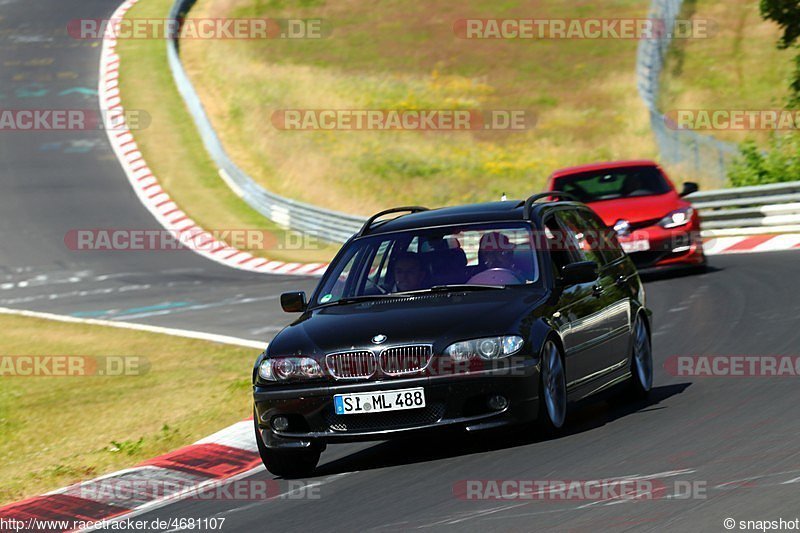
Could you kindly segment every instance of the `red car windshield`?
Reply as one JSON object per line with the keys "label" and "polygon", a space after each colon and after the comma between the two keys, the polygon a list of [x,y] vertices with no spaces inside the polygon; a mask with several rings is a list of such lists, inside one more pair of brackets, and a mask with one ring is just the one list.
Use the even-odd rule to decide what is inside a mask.
{"label": "red car windshield", "polygon": [[584,203],[632,197],[639,197],[663,194],[669,192],[670,187],[658,168],[650,166],[640,166],[609,169],[604,169],[559,177],[554,180],[553,189],[570,193]]}

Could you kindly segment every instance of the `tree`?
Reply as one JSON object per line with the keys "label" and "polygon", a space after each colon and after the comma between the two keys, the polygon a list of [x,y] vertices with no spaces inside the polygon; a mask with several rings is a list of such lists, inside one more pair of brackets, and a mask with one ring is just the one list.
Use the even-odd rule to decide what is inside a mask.
{"label": "tree", "polygon": [[[795,46],[800,36],[800,0],[761,0],[760,5],[761,14],[764,19],[775,21],[784,32],[778,44],[778,49],[786,49]],[[800,55],[796,55],[794,62],[794,69],[790,85],[791,92],[789,106],[794,107],[800,106]]]}

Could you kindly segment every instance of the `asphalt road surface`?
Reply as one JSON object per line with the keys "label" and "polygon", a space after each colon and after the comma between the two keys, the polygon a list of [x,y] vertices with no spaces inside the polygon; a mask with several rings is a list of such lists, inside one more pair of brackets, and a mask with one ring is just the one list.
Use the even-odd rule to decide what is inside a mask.
{"label": "asphalt road surface", "polygon": [[[324,455],[311,490],[267,501],[181,501],[138,517],[225,517],[223,531],[366,530],[375,529],[494,530],[723,530],[724,518],[761,520],[792,519],[799,515],[800,456],[796,444],[800,421],[796,415],[797,379],[789,377],[716,378],[671,376],[662,365],[674,355],[797,355],[800,339],[796,316],[800,315],[800,254],[779,252],[714,258],[708,274],[648,281],[648,304],[654,311],[655,388],[649,402],[625,406],[606,400],[575,406],[565,435],[545,440],[533,433],[491,433],[461,438],[331,446]],[[71,251],[63,244],[66,231],[79,228],[157,228],[156,223],[137,200],[101,131],[93,132],[0,132],[0,306],[171,326],[266,340],[288,320],[277,308],[277,294],[290,288],[311,289],[314,280],[250,274],[219,266],[189,252],[140,253]],[[117,0],[0,0],[0,104],[3,108],[96,109],[95,87],[99,48],[90,41],[73,41],[64,32],[69,19],[108,17]],[[601,480],[611,478],[649,480],[661,488],[654,500],[463,500],[453,494],[467,480]],[[264,470],[251,479],[273,479]]]}
{"label": "asphalt road surface", "polygon": [[[157,223],[137,199],[111,149],[104,131],[91,131],[0,131],[0,306],[37,310],[80,316],[147,323],[207,331],[258,340],[269,338],[292,318],[282,313],[276,303],[278,293],[294,288],[309,290],[315,284],[313,279],[240,272],[205,259],[188,250],[152,252],[106,251],[72,251],[63,242],[69,229],[160,229]],[[0,0],[0,107],[7,109],[98,109],[96,92],[100,49],[98,41],[73,39],[66,33],[67,23],[73,19],[109,17],[118,3],[114,0]]]}

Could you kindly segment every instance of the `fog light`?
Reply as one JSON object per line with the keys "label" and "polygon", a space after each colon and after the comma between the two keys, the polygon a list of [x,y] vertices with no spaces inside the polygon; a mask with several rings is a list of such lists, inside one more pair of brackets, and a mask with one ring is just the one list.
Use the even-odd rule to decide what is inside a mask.
{"label": "fog light", "polygon": [[289,426],[289,421],[287,417],[283,416],[277,416],[272,419],[272,427],[277,431],[286,431]]}
{"label": "fog light", "polygon": [[494,410],[499,411],[504,410],[508,405],[508,401],[505,397],[498,395],[494,395],[489,398],[488,403],[489,407]]}

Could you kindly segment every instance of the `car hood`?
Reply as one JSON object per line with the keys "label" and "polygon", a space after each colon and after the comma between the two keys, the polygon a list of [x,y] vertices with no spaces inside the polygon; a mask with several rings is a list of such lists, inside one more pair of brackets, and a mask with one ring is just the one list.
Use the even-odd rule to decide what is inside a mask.
{"label": "car hood", "polygon": [[662,218],[669,213],[688,204],[674,191],[659,195],[592,202],[587,204],[599,215],[608,226],[612,226],[620,219],[627,220],[633,224]]}
{"label": "car hood", "polygon": [[388,337],[381,347],[410,343],[433,343],[435,350],[443,350],[445,346],[457,340],[504,334],[522,333],[524,317],[531,315],[545,295],[543,290],[526,287],[505,289],[501,292],[492,290],[473,292],[428,294],[412,297],[374,300],[366,302],[329,306],[306,312],[302,317],[279,333],[268,346],[269,356],[304,354],[318,357],[328,353],[356,348],[375,348],[370,340],[378,334]]}

